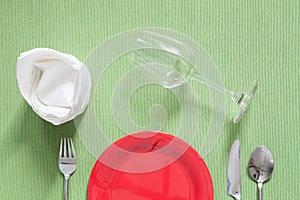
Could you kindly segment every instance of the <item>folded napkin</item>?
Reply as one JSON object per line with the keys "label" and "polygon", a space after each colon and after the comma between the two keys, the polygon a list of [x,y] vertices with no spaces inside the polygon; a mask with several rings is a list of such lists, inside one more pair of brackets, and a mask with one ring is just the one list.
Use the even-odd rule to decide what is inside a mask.
{"label": "folded napkin", "polygon": [[59,52],[58,51],[46,48],[36,48],[23,53],[18,57],[16,69],[18,85],[22,95],[35,112],[42,118],[56,125],[64,123],[73,119],[77,116],[84,112],[89,100],[91,85],[91,79],[90,74],[86,66],[75,57],[71,55]]}

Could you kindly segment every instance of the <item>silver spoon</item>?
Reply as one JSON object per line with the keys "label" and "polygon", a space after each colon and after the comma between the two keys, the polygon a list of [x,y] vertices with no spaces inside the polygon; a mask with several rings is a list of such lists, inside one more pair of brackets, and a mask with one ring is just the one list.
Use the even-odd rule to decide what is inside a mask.
{"label": "silver spoon", "polygon": [[255,180],[258,184],[259,200],[262,200],[262,186],[265,181],[269,180],[272,174],[274,167],[274,158],[271,151],[266,147],[264,146],[260,146],[262,147],[257,147],[252,154],[250,158],[248,166],[249,168],[249,173],[253,180]]}

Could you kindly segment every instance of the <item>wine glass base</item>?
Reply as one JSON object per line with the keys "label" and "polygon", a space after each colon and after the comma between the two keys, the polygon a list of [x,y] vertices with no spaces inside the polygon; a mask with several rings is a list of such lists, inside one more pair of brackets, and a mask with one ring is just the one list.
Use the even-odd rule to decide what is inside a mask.
{"label": "wine glass base", "polygon": [[242,96],[238,102],[238,107],[239,107],[238,111],[234,116],[232,119],[233,123],[238,123],[244,115],[246,111],[248,106],[252,100],[256,92],[258,86],[258,82],[256,79],[253,83],[252,89],[248,92],[242,95]]}

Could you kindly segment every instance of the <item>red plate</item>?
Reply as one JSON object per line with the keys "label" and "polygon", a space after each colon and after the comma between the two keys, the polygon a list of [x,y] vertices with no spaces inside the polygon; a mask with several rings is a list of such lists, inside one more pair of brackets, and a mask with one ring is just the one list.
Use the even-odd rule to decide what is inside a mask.
{"label": "red plate", "polygon": [[[213,186],[209,171],[204,161],[194,149],[182,140],[169,134],[149,132],[143,132],[125,136],[106,149],[95,164],[90,176],[88,187],[88,199],[91,200],[213,200]],[[161,168],[150,171],[129,172],[128,168],[122,168],[122,166],[131,166],[130,170],[139,168],[150,169],[146,166],[158,167],[154,163],[161,162],[163,157],[166,160],[171,160],[172,155],[177,155],[171,152],[182,151],[183,147],[187,147],[180,157],[173,160],[173,162]],[[139,163],[136,155],[142,158],[154,152],[159,152],[159,154],[153,154],[150,159],[141,159]],[[165,147],[173,149],[165,151],[159,151]],[[111,165],[111,163],[119,163],[116,165]],[[131,152],[126,154],[121,151]],[[108,162],[102,163],[109,158]],[[150,135],[150,137],[145,137],[145,135]],[[112,159],[115,162],[110,162]]]}

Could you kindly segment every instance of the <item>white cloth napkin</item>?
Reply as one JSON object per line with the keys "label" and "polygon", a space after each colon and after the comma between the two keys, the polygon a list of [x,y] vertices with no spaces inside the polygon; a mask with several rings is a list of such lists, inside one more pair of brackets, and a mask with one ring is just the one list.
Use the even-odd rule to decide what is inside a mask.
{"label": "white cloth napkin", "polygon": [[90,74],[86,66],[75,57],[71,55],[59,52],[55,50],[46,48],[36,48],[23,53],[18,57],[16,69],[18,85],[22,95],[35,112],[42,118],[50,122],[55,125],[59,125],[73,119],[77,116],[84,112],[90,98],[91,80]]}

